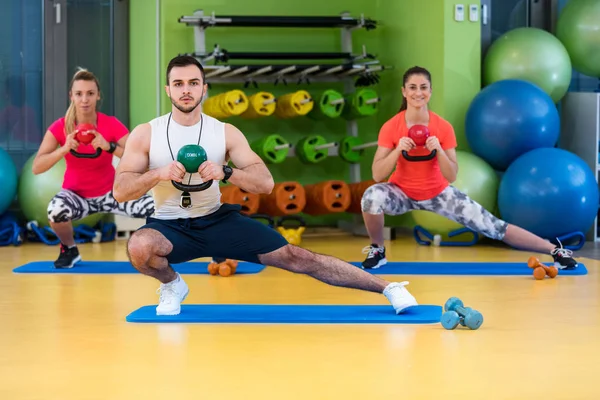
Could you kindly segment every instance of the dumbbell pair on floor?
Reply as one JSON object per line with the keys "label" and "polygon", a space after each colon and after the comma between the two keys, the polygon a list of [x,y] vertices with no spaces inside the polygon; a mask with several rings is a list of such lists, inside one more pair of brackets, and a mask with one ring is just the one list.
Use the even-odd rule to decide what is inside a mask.
{"label": "dumbbell pair on floor", "polygon": [[543,280],[547,274],[551,278],[555,278],[558,274],[558,269],[553,266],[547,266],[541,263],[536,257],[533,256],[528,259],[528,267],[533,268],[533,275],[536,280]]}
{"label": "dumbbell pair on floor", "polygon": [[477,330],[482,324],[484,319],[481,313],[469,307],[465,307],[462,301],[456,297],[452,297],[445,302],[444,310],[445,312],[442,316],[440,321],[443,327],[448,330],[454,330],[459,324],[473,330]]}
{"label": "dumbbell pair on floor", "polygon": [[238,264],[238,260],[224,259],[213,259],[208,265],[208,270],[209,274],[215,276],[219,275],[225,277],[230,276],[235,274]]}

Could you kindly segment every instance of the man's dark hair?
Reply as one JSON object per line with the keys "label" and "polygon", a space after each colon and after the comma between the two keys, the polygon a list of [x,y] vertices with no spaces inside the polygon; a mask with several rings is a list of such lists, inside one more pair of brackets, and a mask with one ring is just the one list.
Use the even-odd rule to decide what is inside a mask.
{"label": "man's dark hair", "polygon": [[202,80],[205,84],[205,74],[204,69],[200,62],[194,57],[187,55],[180,55],[171,59],[168,65],[166,72],[166,84],[169,85],[170,71],[171,73],[172,68],[177,67],[184,67],[190,65],[194,65],[198,67],[201,72]]}

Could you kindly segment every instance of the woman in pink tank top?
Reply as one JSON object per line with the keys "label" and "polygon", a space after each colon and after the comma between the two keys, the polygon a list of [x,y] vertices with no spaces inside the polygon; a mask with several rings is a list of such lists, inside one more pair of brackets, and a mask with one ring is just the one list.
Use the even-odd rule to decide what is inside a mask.
{"label": "woman in pink tank top", "polygon": [[113,164],[113,156],[121,157],[130,131],[116,118],[97,111],[97,104],[100,99],[100,85],[94,74],[84,69],[79,69],[72,78],[69,88],[70,104],[64,116],[51,124],[46,133],[34,160],[32,168],[34,174],[40,174],[50,169],[64,157],[66,166],[62,188],[50,202],[48,206],[49,224],[60,240],[60,255],[54,264],[56,268],[72,268],[81,258],[74,241],[72,222],[95,213],[113,213],[136,218],[146,218],[154,213],[154,204],[152,198],[146,195],[134,201],[118,203],[111,194],[115,175]]}

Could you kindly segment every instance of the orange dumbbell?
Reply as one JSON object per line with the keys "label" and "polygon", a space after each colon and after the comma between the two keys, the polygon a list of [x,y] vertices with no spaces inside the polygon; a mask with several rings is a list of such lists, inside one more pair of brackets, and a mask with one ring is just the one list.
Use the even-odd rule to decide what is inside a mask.
{"label": "orange dumbbell", "polygon": [[556,267],[552,266],[549,267],[541,263],[538,258],[531,256],[528,261],[528,266],[534,270],[533,275],[536,280],[542,280],[547,274],[551,278],[555,278],[558,274],[558,270]]}
{"label": "orange dumbbell", "polygon": [[208,271],[211,275],[229,276],[235,274],[238,265],[238,261],[228,259],[222,262],[217,262],[213,261],[209,263],[208,267]]}

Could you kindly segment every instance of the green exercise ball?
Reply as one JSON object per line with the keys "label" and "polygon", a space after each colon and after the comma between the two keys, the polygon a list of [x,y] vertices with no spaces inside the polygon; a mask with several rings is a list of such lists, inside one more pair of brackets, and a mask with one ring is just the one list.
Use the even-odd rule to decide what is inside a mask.
{"label": "green exercise ball", "polygon": [[[497,193],[500,181],[497,174],[494,169],[481,158],[471,153],[462,151],[457,151],[458,172],[456,181],[452,185],[480,204],[487,210],[493,213],[496,209],[497,199]],[[455,238],[449,238],[448,233],[458,229],[463,228],[463,226],[447,218],[429,211],[419,210],[411,211],[414,220],[416,224],[421,226],[433,234],[437,234],[441,235],[444,241],[458,241],[471,240],[472,236],[471,234],[460,235]]]}
{"label": "green exercise ball", "polygon": [[557,23],[556,36],[562,42],[570,56],[573,68],[583,74],[594,77],[600,77],[600,0],[571,0],[566,5],[561,12]]}
{"label": "green exercise ball", "polygon": [[[23,167],[19,181],[18,194],[18,203],[21,211],[27,222],[32,221],[37,221],[39,227],[49,226],[47,211],[48,205],[53,197],[59,192],[61,188],[66,167],[64,157],[49,170],[41,174],[34,175],[32,171],[32,165],[36,154],[33,154],[27,161]],[[73,221],[74,227],[84,224],[90,226],[96,225],[104,216],[100,213],[95,213],[81,220]]]}
{"label": "green exercise ball", "polygon": [[566,93],[570,84],[572,72],[571,60],[565,47],[560,40],[548,32],[537,28],[526,27],[512,30],[497,38],[489,48],[483,62],[483,79],[486,86],[497,81],[511,79],[525,80],[538,86],[550,96],[555,103],[559,102]]}

